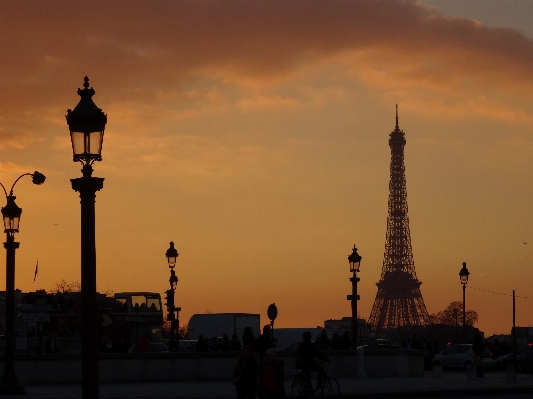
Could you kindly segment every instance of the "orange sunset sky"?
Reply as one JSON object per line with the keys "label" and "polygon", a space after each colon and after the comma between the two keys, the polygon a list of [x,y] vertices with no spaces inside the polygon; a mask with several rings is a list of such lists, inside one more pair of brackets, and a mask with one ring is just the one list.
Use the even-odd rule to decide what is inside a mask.
{"label": "orange sunset sky", "polygon": [[[9,187],[20,174],[37,170],[48,176],[45,184],[37,187],[26,177],[16,185],[17,203],[23,210],[17,255],[16,286],[22,290],[51,289],[61,279],[80,280],[80,205],[69,179],[81,176],[80,165],[73,162],[65,114],[80,100],[76,92],[86,74],[97,94],[92,99],[108,116],[101,162],[94,165],[94,176],[105,178],[103,190],[97,194],[96,213],[98,291],[165,291],[170,273],[164,255],[171,239],[180,253],[176,269],[179,280],[175,304],[182,307],[182,324],[193,314],[207,312],[260,312],[264,324],[267,306],[274,301],[279,311],[276,327],[321,326],[325,320],[350,315],[348,257],[355,242],[361,255],[359,316],[369,318],[382,268],[386,228],[390,154],[387,137],[394,127],[395,103],[399,104],[400,127],[406,134],[405,158],[411,235],[416,269],[428,313],[436,313],[463,296],[458,274],[464,260],[471,271],[466,308],[479,311],[478,327],[487,334],[509,333],[512,325],[512,289],[517,291],[517,325],[533,325],[533,189],[533,3],[526,1],[224,1],[0,1],[0,182]],[[32,282],[36,261],[39,265],[38,285]],[[0,288],[5,286],[5,274],[0,272]]]}

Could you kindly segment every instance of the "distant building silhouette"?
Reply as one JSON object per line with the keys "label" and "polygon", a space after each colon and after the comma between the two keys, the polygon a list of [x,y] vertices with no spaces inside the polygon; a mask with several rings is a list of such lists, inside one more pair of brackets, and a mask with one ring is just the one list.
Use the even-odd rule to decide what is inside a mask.
{"label": "distant building silhouette", "polygon": [[398,125],[398,107],[396,104],[396,125],[394,130],[390,133],[389,144],[391,151],[387,228],[385,250],[381,279],[377,284],[378,290],[376,297],[368,322],[377,333],[390,332],[406,327],[425,326],[430,324],[429,316],[420,291],[421,282],[417,279],[415,269],[411,245],[408,212],[404,157],[405,135]]}
{"label": "distant building silhouette", "polygon": [[[341,336],[347,331],[351,337],[352,330],[351,317],[342,317],[342,319],[329,319],[324,321],[324,327],[332,336],[335,332]],[[368,339],[371,332],[367,323],[365,319],[357,318],[358,330],[358,339]]]}

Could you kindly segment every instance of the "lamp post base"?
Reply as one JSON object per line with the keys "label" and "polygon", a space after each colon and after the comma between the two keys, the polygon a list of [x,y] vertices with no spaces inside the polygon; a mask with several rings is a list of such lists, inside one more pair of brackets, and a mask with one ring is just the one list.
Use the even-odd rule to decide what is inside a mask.
{"label": "lamp post base", "polygon": [[0,395],[24,395],[27,393],[24,387],[18,381],[17,377],[13,375],[14,376],[7,376],[4,374],[0,381]]}

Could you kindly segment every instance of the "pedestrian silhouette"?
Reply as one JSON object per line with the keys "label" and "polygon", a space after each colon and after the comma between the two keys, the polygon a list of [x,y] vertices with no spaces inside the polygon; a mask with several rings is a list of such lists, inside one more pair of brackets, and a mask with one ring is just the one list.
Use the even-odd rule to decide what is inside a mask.
{"label": "pedestrian silhouette", "polygon": [[251,327],[246,327],[243,333],[242,338],[242,343],[243,347],[248,346],[254,353],[256,350],[256,339],[254,335]]}
{"label": "pedestrian silhouette", "polygon": [[233,384],[235,385],[238,399],[255,399],[256,397],[257,385],[258,363],[250,347],[244,346],[238,359],[234,371],[234,375]]}
{"label": "pedestrian silhouette", "polygon": [[483,372],[482,357],[484,350],[484,345],[483,340],[480,334],[479,333],[474,336],[472,344],[472,349],[477,370],[477,376],[480,377],[484,377]]}

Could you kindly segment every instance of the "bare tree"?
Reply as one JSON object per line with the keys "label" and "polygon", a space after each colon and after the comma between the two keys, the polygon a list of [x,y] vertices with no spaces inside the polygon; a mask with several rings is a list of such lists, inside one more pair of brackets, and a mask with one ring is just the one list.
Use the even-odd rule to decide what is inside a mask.
{"label": "bare tree", "polygon": [[[435,314],[430,315],[431,322],[434,324],[442,324],[452,326],[458,326],[462,325],[463,311],[463,306],[462,302],[458,301],[454,301],[450,303],[446,309]],[[466,316],[466,325],[473,326],[478,320],[478,315],[476,311],[472,310],[466,310],[465,314]]]}
{"label": "bare tree", "polygon": [[190,335],[188,331],[188,324],[182,324],[178,329],[177,333],[179,337],[180,340],[186,340],[190,339]]}
{"label": "bare tree", "polygon": [[102,294],[109,298],[114,298],[114,292],[111,290],[104,290],[104,291],[100,293]]}
{"label": "bare tree", "polygon": [[59,280],[61,281],[55,283],[55,287],[50,291],[53,294],[60,294],[76,292],[81,292],[81,285],[79,281],[68,282],[64,279]]}
{"label": "bare tree", "polygon": [[[188,332],[188,324],[183,324],[179,326],[177,333],[177,337],[181,340],[185,340],[190,339],[190,336]],[[170,337],[170,326],[171,322],[169,320],[165,320],[162,327],[163,331],[163,337],[167,339],[171,338]]]}

